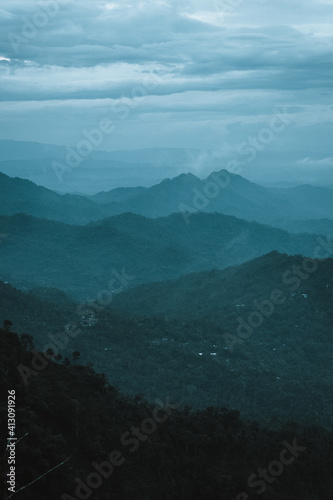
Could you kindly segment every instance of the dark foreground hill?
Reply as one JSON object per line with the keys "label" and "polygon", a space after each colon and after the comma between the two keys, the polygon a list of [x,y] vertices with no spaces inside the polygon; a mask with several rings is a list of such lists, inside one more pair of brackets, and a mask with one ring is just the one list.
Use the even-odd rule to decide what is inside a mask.
{"label": "dark foreground hill", "polygon": [[19,214],[8,217],[0,216],[0,279],[11,282],[14,286],[31,288],[50,286],[62,290],[80,300],[96,296],[99,292],[109,294],[139,283],[172,279],[188,273],[236,265],[274,250],[290,254],[301,253],[311,257],[318,246],[318,237],[313,235],[294,235],[282,230],[218,214],[199,213],[191,215],[191,224],[187,224],[181,214],[174,214],[166,218],[150,219],[128,213],[83,226],[72,226],[23,214]]}
{"label": "dark foreground hill", "polygon": [[[235,268],[192,275],[173,282],[141,286],[127,293],[114,296],[108,308],[97,300],[88,305],[59,305],[36,297],[31,293],[23,293],[7,285],[1,285],[0,320],[10,319],[19,332],[33,335],[38,348],[45,350],[51,347],[64,359],[74,360],[78,351],[83,362],[89,362],[127,393],[141,393],[151,400],[158,391],[168,395],[181,404],[189,404],[193,407],[224,406],[240,411],[242,416],[268,423],[272,426],[289,419],[295,419],[299,422],[314,423],[331,429],[333,424],[333,380],[331,367],[333,358],[333,317],[332,313],[333,259],[319,260],[317,269],[298,279],[295,273],[310,263],[300,256],[291,257],[274,253]],[[81,330],[74,338],[67,338],[74,324]],[[281,278],[286,273],[288,282],[284,284]]]}
{"label": "dark foreground hill", "polygon": [[16,426],[14,432],[18,439],[15,447],[16,461],[10,475],[17,491],[12,497],[26,500],[67,500],[93,498],[97,500],[143,500],[161,498],[168,500],[217,500],[222,498],[242,500],[256,498],[294,500],[308,499],[325,500],[332,497],[333,485],[331,472],[333,435],[316,427],[306,428],[290,423],[275,431],[240,420],[238,413],[217,408],[194,412],[178,407],[176,402],[157,391],[155,403],[124,396],[88,366],[66,366],[49,360],[45,368],[39,371],[28,386],[24,386],[17,367],[36,367],[33,356],[15,334],[0,329],[0,441],[3,452],[1,463],[1,497],[12,498],[7,489],[8,457],[13,456],[13,450],[6,451],[8,408],[8,394],[14,394]]}
{"label": "dark foreground hill", "polygon": [[[47,333],[62,330],[64,325],[73,318],[77,319],[76,308],[78,306],[60,291],[51,289],[53,293],[49,292],[49,287],[43,290],[39,289],[24,293],[7,283],[0,282],[0,325],[4,320],[9,318],[15,324],[15,329],[18,334],[27,334],[34,335],[37,341],[46,343]],[[40,332],[36,337],[35,332]]]}

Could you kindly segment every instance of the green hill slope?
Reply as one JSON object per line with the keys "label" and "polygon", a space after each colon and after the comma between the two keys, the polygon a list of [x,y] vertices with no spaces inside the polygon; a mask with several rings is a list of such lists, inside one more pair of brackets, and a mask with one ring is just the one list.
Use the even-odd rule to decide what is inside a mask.
{"label": "green hill slope", "polygon": [[[300,256],[291,257],[274,253],[235,268],[189,276],[171,283],[146,285],[122,295],[114,296],[109,308],[97,303],[77,309],[69,304],[67,308],[38,299],[32,294],[23,294],[10,287],[6,301],[0,309],[2,320],[9,319],[19,328],[19,333],[33,334],[38,348],[47,350],[53,342],[53,350],[64,358],[73,359],[73,353],[78,350],[84,363],[90,362],[123,390],[131,394],[142,393],[151,400],[158,393],[168,395],[180,403],[199,408],[213,405],[224,406],[240,411],[244,418],[252,418],[274,425],[289,419],[331,427],[333,411],[332,400],[333,318],[331,309],[333,285],[332,259],[319,261],[317,270],[300,282],[282,283],[281,276],[299,269],[305,259]],[[89,326],[81,325],[81,314],[94,316],[96,322]],[[77,325],[78,334],[70,338],[65,328],[68,324]],[[145,293],[147,300],[152,286],[152,310],[148,311],[144,299]],[[278,305],[272,291],[281,289]],[[8,285],[3,285],[4,296]],[[166,303],[162,310],[162,297]],[[273,302],[267,307],[267,300]]]}
{"label": "green hill slope", "polygon": [[191,224],[186,224],[181,214],[174,214],[166,218],[149,219],[133,214],[125,214],[82,226],[73,226],[21,214],[8,217],[0,216],[0,232],[3,236],[0,246],[0,278],[17,286],[30,288],[50,286],[58,288],[80,300],[86,300],[87,295],[92,296],[107,288],[110,281],[124,272],[127,277],[122,284],[126,287],[140,283],[172,279],[188,273],[235,265],[274,250],[290,254],[301,253],[312,257],[318,244],[317,237],[310,235],[292,235],[285,231],[219,214],[200,213],[192,215]]}
{"label": "green hill slope", "polygon": [[[273,471],[265,484],[265,499],[300,500],[306,498],[325,500],[331,496],[333,490],[331,474],[332,462],[332,434],[315,427],[305,429],[295,424],[285,425],[277,431],[264,429],[256,423],[244,423],[237,413],[226,409],[212,408],[203,411],[191,412],[158,392],[159,401],[150,403],[138,397],[132,398],[125,397],[90,368],[82,366],[64,366],[50,361],[47,367],[36,376],[27,389],[22,383],[16,367],[23,364],[31,365],[33,357],[24,347],[15,334],[0,329],[0,443],[4,451],[7,438],[8,390],[16,392],[16,435],[21,439],[16,446],[15,481],[17,498],[28,500],[70,500],[93,495],[95,500],[145,500],[152,498],[195,500],[225,498],[249,499],[263,489],[258,486],[259,466]],[[278,461],[280,473],[278,479],[270,465],[280,457],[285,465]],[[6,476],[6,453],[0,464],[1,477]],[[8,485],[1,481],[0,493],[3,497]]]}

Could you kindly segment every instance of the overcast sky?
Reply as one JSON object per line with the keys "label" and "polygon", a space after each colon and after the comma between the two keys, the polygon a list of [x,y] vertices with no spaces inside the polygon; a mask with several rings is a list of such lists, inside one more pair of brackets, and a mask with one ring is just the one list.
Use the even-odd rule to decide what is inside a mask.
{"label": "overcast sky", "polygon": [[292,164],[312,167],[320,160],[321,167],[332,169],[333,106],[332,93],[333,59],[333,0],[166,0],[109,2],[97,0],[53,0],[37,2],[33,0],[2,0],[0,10],[1,25],[0,70],[0,138],[73,145],[82,139],[82,131],[98,127],[101,120],[112,120],[114,127],[112,133],[104,134],[100,149],[116,150],[155,147],[173,147],[215,150],[230,156],[251,136],[255,136],[272,123],[273,112],[281,111],[288,125],[271,138],[266,134],[265,152],[296,153]]}

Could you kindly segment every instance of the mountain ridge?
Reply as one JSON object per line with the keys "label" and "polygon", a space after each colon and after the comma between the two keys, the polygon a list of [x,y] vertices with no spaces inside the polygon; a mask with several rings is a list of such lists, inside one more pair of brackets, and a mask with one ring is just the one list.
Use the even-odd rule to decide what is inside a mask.
{"label": "mountain ridge", "polygon": [[0,247],[0,279],[11,282],[15,286],[32,288],[50,286],[58,288],[81,300],[86,298],[86,294],[95,294],[104,289],[111,278],[114,268],[119,274],[123,268],[133,279],[129,281],[128,286],[141,283],[176,278],[184,274],[217,268],[225,268],[265,254],[273,250],[291,254],[300,253],[312,257],[318,245],[318,236],[291,234],[283,230],[253,222],[244,221],[233,216],[200,212],[191,216],[191,224],[186,224],[182,214],[176,213],[166,217],[152,219],[132,213],[126,213],[78,226],[22,214],[10,216],[0,216],[0,233],[4,235]]}
{"label": "mountain ridge", "polygon": [[[98,193],[92,196],[60,194],[37,185],[30,181],[19,178],[12,178],[4,174],[0,174],[0,195],[3,200],[0,211],[4,216],[20,212],[25,212],[32,215],[73,224],[85,225],[89,222],[124,213],[131,212],[150,218],[164,217],[179,212],[183,213],[185,222],[190,223],[192,214],[200,212],[211,213],[215,212],[265,224],[282,226],[298,219],[325,220],[333,220],[333,190],[329,188],[321,188],[310,186],[300,186],[296,188],[284,188],[279,189],[265,188],[249,181],[238,175],[232,174],[223,169],[217,172],[212,172],[206,179],[202,180],[190,173],[167,179],[151,187],[122,188]],[[310,223],[306,228],[310,232],[315,231]],[[308,203],[311,198],[312,204]]]}
{"label": "mountain ridge", "polygon": [[[83,363],[93,363],[96,368],[129,394],[143,393],[151,399],[155,393],[165,393],[182,404],[198,408],[209,406],[226,406],[239,411],[247,418],[254,418],[260,421],[286,421],[296,417],[298,422],[308,422],[332,427],[332,375],[331,366],[332,352],[333,314],[331,306],[333,298],[333,259],[317,260],[317,270],[313,264],[308,278],[297,272],[310,264],[302,255],[290,256],[272,252],[257,259],[227,269],[190,274],[175,281],[145,285],[115,295],[109,305],[99,302],[100,296],[88,299],[89,304],[79,307],[54,290],[49,294],[40,290],[23,293],[7,284],[0,284],[0,313],[3,319],[12,320],[19,333],[35,334],[36,345],[50,347],[50,341],[58,340],[57,350],[64,357],[71,358],[74,352],[79,351]],[[77,325],[81,333],[63,343],[68,324]],[[81,325],[82,310],[94,315],[96,322],[93,326]],[[125,294],[139,297],[139,302],[129,301],[125,308],[119,308]],[[276,301],[272,292],[281,289],[280,299]],[[52,297],[59,297],[61,302],[52,303]],[[283,283],[282,277],[285,271],[287,280]]]}

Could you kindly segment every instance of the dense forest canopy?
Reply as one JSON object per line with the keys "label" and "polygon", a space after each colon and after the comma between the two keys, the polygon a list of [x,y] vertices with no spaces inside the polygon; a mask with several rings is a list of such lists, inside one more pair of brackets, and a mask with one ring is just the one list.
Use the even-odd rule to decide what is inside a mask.
{"label": "dense forest canopy", "polygon": [[[333,492],[331,472],[333,435],[315,426],[303,427],[291,422],[276,430],[266,428],[257,423],[241,419],[238,412],[215,407],[194,411],[167,397],[162,397],[163,390],[155,392],[155,402],[149,402],[139,396],[127,397],[108,382],[104,374],[97,374],[91,367],[50,361],[47,368],[35,376],[27,388],[24,384],[16,368],[22,364],[30,366],[34,357],[27,349],[27,340],[0,328],[0,376],[1,398],[0,415],[1,443],[6,442],[7,400],[7,387],[12,387],[17,393],[17,435],[21,440],[17,445],[17,493],[14,497],[32,500],[47,498],[69,500],[92,496],[97,500],[107,500],[111,497],[118,500],[144,500],[156,498],[189,500],[206,498],[216,500],[222,497],[239,500],[258,498],[274,499],[329,498]],[[1,461],[1,474],[6,474],[6,464]]]}

